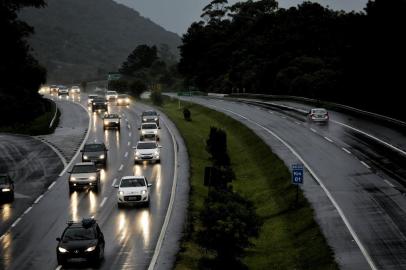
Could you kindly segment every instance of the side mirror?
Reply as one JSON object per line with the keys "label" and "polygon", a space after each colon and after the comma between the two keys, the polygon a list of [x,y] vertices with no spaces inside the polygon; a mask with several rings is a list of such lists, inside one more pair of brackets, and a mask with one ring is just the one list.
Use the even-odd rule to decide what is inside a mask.
{"label": "side mirror", "polygon": [[158,127],[158,129],[161,129],[161,127]]}
{"label": "side mirror", "polygon": [[147,187],[151,187],[153,185],[151,184],[147,184]]}
{"label": "side mirror", "polygon": [[62,240],[60,239],[62,238],[58,237],[57,236],[56,241],[60,242]]}
{"label": "side mirror", "polygon": [[120,185],[116,184],[115,183],[114,188],[119,188],[119,186]]}

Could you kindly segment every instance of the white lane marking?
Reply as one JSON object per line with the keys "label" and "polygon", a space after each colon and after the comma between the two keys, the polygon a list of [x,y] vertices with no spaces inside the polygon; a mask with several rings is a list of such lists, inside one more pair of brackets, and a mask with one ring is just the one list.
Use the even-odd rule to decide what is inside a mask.
{"label": "white lane marking", "polygon": [[128,122],[128,120],[129,119],[125,118],[125,121]]}
{"label": "white lane marking", "polygon": [[127,144],[129,147],[131,144],[130,140]]}
{"label": "white lane marking", "polygon": [[117,180],[117,179],[116,177],[113,181],[112,186],[113,187],[114,187]]}
{"label": "white lane marking", "polygon": [[286,119],[288,117],[284,116],[281,116],[281,118]]}
{"label": "white lane marking", "polygon": [[51,190],[52,188],[56,183],[56,181],[54,181],[48,188],[48,190]]}
{"label": "white lane marking", "polygon": [[131,126],[129,125],[127,125],[128,129],[131,129]]}
{"label": "white lane marking", "polygon": [[66,160],[63,156],[58,149],[57,149],[52,145],[45,140],[46,139],[38,138],[33,136],[32,138],[33,138],[43,143],[52,149],[54,153],[55,152],[61,161],[64,167],[67,165],[67,161]]}
{"label": "white lane marking", "polygon": [[301,125],[301,123],[297,121],[295,121],[296,124]]}
{"label": "white lane marking", "polygon": [[128,156],[128,152],[126,152],[124,156],[126,159]]}
{"label": "white lane marking", "polygon": [[43,194],[39,196],[34,202],[34,204],[40,203],[38,202],[45,196]]}
{"label": "white lane marking", "polygon": [[104,197],[101,203],[100,204],[100,208],[104,206],[105,202],[107,201],[107,197]]}
{"label": "white lane marking", "polygon": [[129,134],[129,137],[133,136],[132,135],[131,131]]}
{"label": "white lane marking", "polygon": [[24,211],[24,215],[25,215],[31,211],[33,207],[31,206]]}
{"label": "white lane marking", "polygon": [[351,154],[351,152],[347,149],[343,147],[342,146],[342,150],[349,154]]}
{"label": "white lane marking", "polygon": [[362,165],[363,164],[366,168],[371,169],[371,167],[363,161],[360,161]]}
{"label": "white lane marking", "polygon": [[311,131],[315,133],[317,133],[317,130],[313,129],[315,128],[310,128]]}
{"label": "white lane marking", "polygon": [[20,217],[10,226],[13,228],[21,221],[21,217]]}
{"label": "white lane marking", "polygon": [[162,121],[167,127],[172,139],[174,151],[174,168],[173,181],[170,199],[167,212],[165,218],[159,237],[155,248],[154,253],[149,266],[147,270],[154,270],[162,245],[167,229],[173,208],[174,201],[176,193],[177,180],[178,176],[177,170],[178,164],[178,160],[176,148],[176,141],[174,135],[167,124],[163,121]]}
{"label": "white lane marking", "polygon": [[90,112],[87,109],[87,108],[80,103],[78,103],[86,112],[88,116],[89,121],[88,122],[88,128],[84,139],[83,140],[76,153],[68,164],[64,169],[59,175],[59,177],[63,176],[66,172],[68,169],[76,159],[84,145],[87,141],[90,134],[92,119]]}
{"label": "white lane marking", "polygon": [[[364,256],[372,270],[376,270],[378,269],[375,264],[372,258],[354,230],[341,208],[335,200],[330,192],[321,180],[311,168],[299,154],[295,151],[291,145],[290,145],[275,133],[262,125],[252,120],[248,119],[248,121],[262,128],[278,140],[288,148],[302,163],[307,169],[314,179],[319,183],[321,187],[337,210],[344,223],[357,244]],[[230,111],[232,113],[241,117],[241,115],[237,113]]]}
{"label": "white lane marking", "polygon": [[385,179],[384,178],[384,182],[388,184],[389,186],[394,187],[396,186],[394,185],[389,181]]}
{"label": "white lane marking", "polygon": [[332,143],[333,142],[335,142],[333,140],[325,136],[324,138],[328,141]]}
{"label": "white lane marking", "polygon": [[330,120],[333,122],[337,124],[348,128],[358,132],[381,143],[390,148],[396,151],[397,151],[405,156],[406,156],[406,151],[403,151],[403,150],[396,147],[374,136],[370,134],[353,127],[343,123],[334,120]]}
{"label": "white lane marking", "polygon": [[[246,120],[247,120],[249,119],[244,116],[239,116],[242,118]],[[232,111],[230,110],[224,109],[224,110],[229,112],[232,113]]]}
{"label": "white lane marking", "polygon": [[121,164],[118,170],[119,171],[121,171],[123,168],[123,164]]}
{"label": "white lane marking", "polygon": [[54,270],[58,270],[62,269],[62,265],[58,265],[58,267]]}

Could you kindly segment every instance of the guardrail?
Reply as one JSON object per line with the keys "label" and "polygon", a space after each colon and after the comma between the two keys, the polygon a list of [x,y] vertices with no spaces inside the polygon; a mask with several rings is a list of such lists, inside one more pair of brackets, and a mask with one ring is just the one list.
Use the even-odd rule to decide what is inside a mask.
{"label": "guardrail", "polygon": [[[366,116],[382,121],[387,123],[394,124],[403,128],[406,128],[406,122],[393,118],[375,113],[363,110],[349,106],[341,104],[330,102],[312,99],[303,97],[283,95],[276,95],[254,94],[250,94],[244,93],[246,94],[237,94],[227,95],[230,97],[239,97],[256,98],[270,100],[284,100],[297,101],[319,106],[322,105],[326,107],[342,111],[349,112]],[[284,106],[288,108],[290,106]]]}

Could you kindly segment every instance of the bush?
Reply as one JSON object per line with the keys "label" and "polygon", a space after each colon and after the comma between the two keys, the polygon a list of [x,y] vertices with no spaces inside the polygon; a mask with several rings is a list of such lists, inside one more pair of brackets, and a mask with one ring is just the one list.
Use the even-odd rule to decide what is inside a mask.
{"label": "bush", "polygon": [[150,96],[152,101],[154,105],[161,106],[163,103],[163,98],[160,90],[156,89],[151,92],[151,96]]}
{"label": "bush", "polygon": [[187,121],[191,121],[191,113],[189,109],[185,108],[183,110],[184,119]]}
{"label": "bush", "polygon": [[147,90],[147,86],[142,80],[136,79],[132,81],[129,86],[129,90],[131,93],[132,94],[137,97],[141,95],[143,92]]}
{"label": "bush", "polygon": [[230,164],[230,160],[229,156],[227,152],[227,137],[226,133],[222,130],[215,127],[211,127],[210,130],[209,137],[206,141],[206,149],[207,151],[211,156],[212,161],[214,166],[229,166]]}

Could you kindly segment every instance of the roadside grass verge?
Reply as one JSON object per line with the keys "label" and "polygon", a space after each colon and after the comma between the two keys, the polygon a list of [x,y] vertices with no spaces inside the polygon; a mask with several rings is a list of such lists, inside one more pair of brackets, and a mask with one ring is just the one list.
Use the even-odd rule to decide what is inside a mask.
{"label": "roadside grass verge", "polygon": [[[25,124],[17,123],[15,125],[11,126],[4,127],[0,127],[0,132],[31,135],[33,136],[38,135],[42,135],[49,134],[53,133],[55,129],[58,125],[60,116],[60,112],[57,108],[55,103],[52,100],[44,99],[45,106],[46,108],[46,112],[39,116],[29,123]],[[50,124],[55,114],[55,110],[57,110],[56,118],[50,128]]]}
{"label": "roadside grass verge", "polygon": [[181,249],[177,259],[175,269],[199,269],[198,260],[207,253],[195,243],[196,232],[201,225],[199,221],[199,212],[203,207],[203,203],[208,193],[207,187],[203,186],[204,166],[210,166],[209,156],[205,149],[206,141],[211,125],[226,130],[229,155],[237,178],[233,182],[234,190],[252,201],[257,208],[257,213],[265,220],[258,239],[253,239],[254,246],[247,250],[247,254],[244,261],[250,269],[338,269],[331,250],[314,219],[314,212],[300,191],[299,198],[299,206],[295,205],[296,188],[290,184],[290,172],[285,165],[257,135],[244,125],[222,113],[194,104],[183,103],[191,112],[191,121],[184,121],[182,110],[178,108],[178,102],[167,99],[161,109],[176,125],[183,137],[187,146],[190,162],[190,183],[191,187],[188,218],[185,234],[182,240]]}

